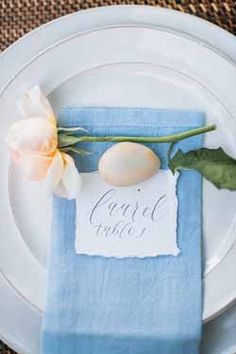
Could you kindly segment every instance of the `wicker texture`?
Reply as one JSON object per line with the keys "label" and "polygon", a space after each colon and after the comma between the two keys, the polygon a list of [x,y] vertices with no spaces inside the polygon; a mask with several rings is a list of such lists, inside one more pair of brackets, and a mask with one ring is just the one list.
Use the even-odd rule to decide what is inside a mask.
{"label": "wicker texture", "polygon": [[4,343],[0,342],[0,354],[18,354],[12,350],[5,345]]}
{"label": "wicker texture", "polygon": [[[212,22],[235,34],[236,34],[236,1],[232,0],[169,0],[0,0],[0,50],[2,51],[19,38],[33,29],[47,22],[59,17],[79,10],[100,6],[128,4],[148,5],[159,6],[170,8],[199,16]],[[0,354],[17,354],[0,341]]]}

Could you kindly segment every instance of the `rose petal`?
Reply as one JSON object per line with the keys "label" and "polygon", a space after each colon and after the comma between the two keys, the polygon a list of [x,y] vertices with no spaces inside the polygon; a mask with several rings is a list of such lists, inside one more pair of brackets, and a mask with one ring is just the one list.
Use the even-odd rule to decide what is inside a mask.
{"label": "rose petal", "polygon": [[17,163],[23,178],[26,180],[31,181],[40,181],[44,179],[53,160],[53,157],[43,156],[30,154],[19,152],[18,156],[18,160]]}
{"label": "rose petal", "polygon": [[63,158],[64,162],[64,172],[61,180],[54,190],[54,193],[61,197],[68,199],[73,199],[77,198],[81,188],[81,178],[77,168],[76,167],[74,161],[68,154],[62,153]]}
{"label": "rose petal", "polygon": [[33,87],[23,96],[23,97],[20,103],[20,109],[23,116],[23,117],[27,117],[27,118],[36,116],[41,117],[47,118],[53,122],[55,122],[55,119],[53,111],[51,106],[49,102],[45,96],[43,94],[39,86],[37,85]]}
{"label": "rose petal", "polygon": [[9,147],[10,156],[12,161],[14,164],[18,164],[20,160],[20,154],[17,150],[17,149],[12,148],[14,147]]}
{"label": "rose petal", "polygon": [[43,154],[47,155],[54,154],[57,147],[57,130],[56,126],[49,121],[44,118],[38,117],[33,117],[35,118],[24,119],[17,121],[13,123],[9,130],[6,140],[10,148],[20,150],[24,152],[31,153],[36,153]]}
{"label": "rose petal", "polygon": [[47,172],[47,174],[44,181],[44,186],[46,193],[48,196],[52,195],[54,190],[62,179],[64,172],[64,163],[63,158],[61,153],[60,153],[58,149],[49,168]]}

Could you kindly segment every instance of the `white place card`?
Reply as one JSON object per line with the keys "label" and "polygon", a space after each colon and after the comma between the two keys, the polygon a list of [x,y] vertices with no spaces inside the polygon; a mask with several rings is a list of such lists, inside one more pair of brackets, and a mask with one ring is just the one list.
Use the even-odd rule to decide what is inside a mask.
{"label": "white place card", "polygon": [[160,170],[155,176],[142,183],[127,187],[115,187],[108,184],[103,180],[97,172],[82,174],[82,190],[77,198],[76,223],[76,233],[75,246],[77,254],[97,255],[107,257],[115,257],[119,258],[130,257],[153,257],[161,255],[178,255],[180,251],[177,245],[177,209],[178,203],[176,193],[177,175],[173,176],[169,170]]}

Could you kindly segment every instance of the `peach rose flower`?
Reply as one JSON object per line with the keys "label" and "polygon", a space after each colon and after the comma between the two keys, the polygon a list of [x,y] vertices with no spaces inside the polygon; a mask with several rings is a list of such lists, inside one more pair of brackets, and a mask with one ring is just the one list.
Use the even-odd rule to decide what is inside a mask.
{"label": "peach rose flower", "polygon": [[11,126],[7,137],[7,141],[13,163],[17,164],[22,172],[23,178],[30,181],[43,181],[47,190],[47,194],[51,194],[53,191],[60,196],[68,199],[72,199],[76,198],[80,190],[81,184],[80,176],[78,171],[71,156],[63,152],[58,149],[58,143],[56,119],[51,106],[49,102],[43,94],[39,86],[34,86],[30,91],[26,93],[20,103],[20,106],[23,119],[16,122]]}

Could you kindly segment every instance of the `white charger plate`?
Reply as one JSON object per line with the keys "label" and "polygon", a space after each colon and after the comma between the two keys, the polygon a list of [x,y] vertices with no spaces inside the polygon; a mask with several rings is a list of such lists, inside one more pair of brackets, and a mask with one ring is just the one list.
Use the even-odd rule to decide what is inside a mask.
{"label": "white charger plate", "polygon": [[[183,108],[205,110],[208,122],[217,122],[218,132],[207,135],[206,146],[224,146],[227,151],[235,155],[236,148],[234,140],[236,125],[234,118],[236,108],[232,93],[235,88],[236,76],[234,37],[222,30],[204,21],[172,11],[147,7],[129,6],[121,6],[91,10],[67,16],[42,27],[8,49],[2,57],[1,74],[2,79],[0,101],[2,116],[7,118],[1,120],[1,139],[3,139],[10,123],[18,118],[16,101],[24,91],[36,83],[41,84],[53,104],[55,112],[66,105],[89,106],[134,106]],[[11,332],[4,323],[11,321],[7,317],[0,322],[0,329],[7,340],[18,346],[23,341],[24,352],[38,353],[38,336],[44,301],[46,252],[50,234],[50,202],[44,198],[38,185],[25,184],[17,177],[17,171],[11,170],[8,177],[8,160],[5,146],[1,144],[3,158],[0,167],[2,172],[1,183],[1,228],[3,236],[1,240],[0,257],[2,277],[8,284],[11,295],[17,292],[17,304],[22,307],[17,316],[13,317],[12,325],[22,336],[9,338]],[[236,279],[233,270],[236,264],[235,249],[235,222],[236,194],[225,191],[219,192],[205,181],[204,186],[204,255],[205,261],[204,292],[204,320],[210,319],[231,303],[236,298]],[[27,329],[29,325],[27,315],[35,326],[34,336],[28,337]],[[13,325],[24,315],[24,325],[20,328]],[[6,297],[1,303],[6,303]]]}

